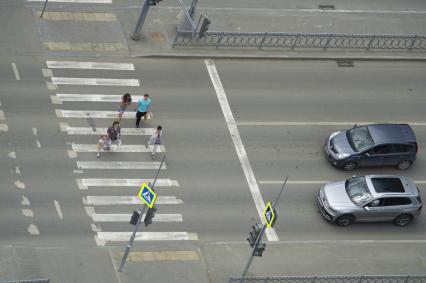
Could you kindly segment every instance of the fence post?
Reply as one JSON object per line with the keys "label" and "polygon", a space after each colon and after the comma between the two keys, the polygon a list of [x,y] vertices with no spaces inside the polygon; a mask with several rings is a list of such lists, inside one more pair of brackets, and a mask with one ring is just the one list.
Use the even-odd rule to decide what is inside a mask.
{"label": "fence post", "polygon": [[296,44],[300,35],[302,34],[299,33],[297,34],[292,46],[291,50],[294,50]]}
{"label": "fence post", "polygon": [[329,34],[328,37],[325,47],[323,49],[324,51],[328,49],[329,43],[331,40],[331,38],[332,34]]}
{"label": "fence post", "polygon": [[216,49],[218,49],[220,44],[223,37],[223,34],[221,33],[218,40],[216,45]]}
{"label": "fence post", "polygon": [[259,50],[261,50],[264,42],[268,34],[268,32],[265,32],[261,41],[258,47]]}
{"label": "fence post", "polygon": [[408,283],[410,278],[410,275],[407,275],[405,282],[406,283]]}
{"label": "fence post", "polygon": [[414,35],[411,42],[410,47],[407,49],[410,51],[412,51],[414,44],[417,39],[417,35]]}
{"label": "fence post", "polygon": [[373,39],[374,41],[375,36],[373,35],[371,35],[370,40],[368,46],[366,50],[369,50],[371,46]]}

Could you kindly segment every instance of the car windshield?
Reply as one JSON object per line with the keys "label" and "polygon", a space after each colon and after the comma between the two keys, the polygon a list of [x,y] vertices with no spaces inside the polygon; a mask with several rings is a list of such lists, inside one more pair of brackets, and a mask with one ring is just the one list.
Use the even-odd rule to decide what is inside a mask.
{"label": "car windshield", "polygon": [[346,191],[351,200],[356,204],[356,205],[361,206],[365,204],[373,199],[373,197],[369,190],[366,182],[365,177],[354,177],[354,178],[347,180],[345,184]]}
{"label": "car windshield", "polygon": [[358,152],[362,151],[370,147],[374,144],[373,140],[368,130],[367,126],[362,126],[364,127],[357,127],[352,129],[347,132],[347,137],[349,142],[354,150]]}

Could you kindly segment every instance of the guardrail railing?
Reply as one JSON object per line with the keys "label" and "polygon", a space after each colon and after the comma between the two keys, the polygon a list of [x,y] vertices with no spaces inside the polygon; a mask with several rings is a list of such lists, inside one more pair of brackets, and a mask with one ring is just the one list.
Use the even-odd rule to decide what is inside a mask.
{"label": "guardrail railing", "polygon": [[367,276],[273,276],[257,277],[235,278],[230,279],[229,283],[422,283],[426,282],[426,275],[407,275],[401,276],[397,275],[381,276],[365,275]]}

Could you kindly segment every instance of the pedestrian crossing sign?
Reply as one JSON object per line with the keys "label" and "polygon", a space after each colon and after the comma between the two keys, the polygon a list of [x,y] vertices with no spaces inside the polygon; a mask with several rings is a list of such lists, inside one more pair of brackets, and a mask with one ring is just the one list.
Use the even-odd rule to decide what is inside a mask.
{"label": "pedestrian crossing sign", "polygon": [[155,192],[145,183],[143,183],[138,194],[139,198],[143,200],[149,208],[152,208],[154,206],[157,196]]}
{"label": "pedestrian crossing sign", "polygon": [[270,202],[268,202],[264,209],[263,214],[265,221],[266,224],[269,229],[273,224],[275,219],[275,212]]}

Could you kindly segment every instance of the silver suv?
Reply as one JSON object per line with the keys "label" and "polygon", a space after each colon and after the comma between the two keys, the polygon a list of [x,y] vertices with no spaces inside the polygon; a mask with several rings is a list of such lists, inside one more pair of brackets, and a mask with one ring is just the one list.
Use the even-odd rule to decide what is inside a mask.
{"label": "silver suv", "polygon": [[355,176],[351,179],[331,182],[322,187],[319,191],[317,199],[320,210],[323,216],[328,220],[342,226],[347,226],[356,221],[363,222],[386,221],[393,221],[396,226],[404,226],[410,223],[415,216],[419,215],[422,208],[421,198],[418,190],[415,184],[411,178],[402,176],[380,175],[367,175],[365,176]]}

